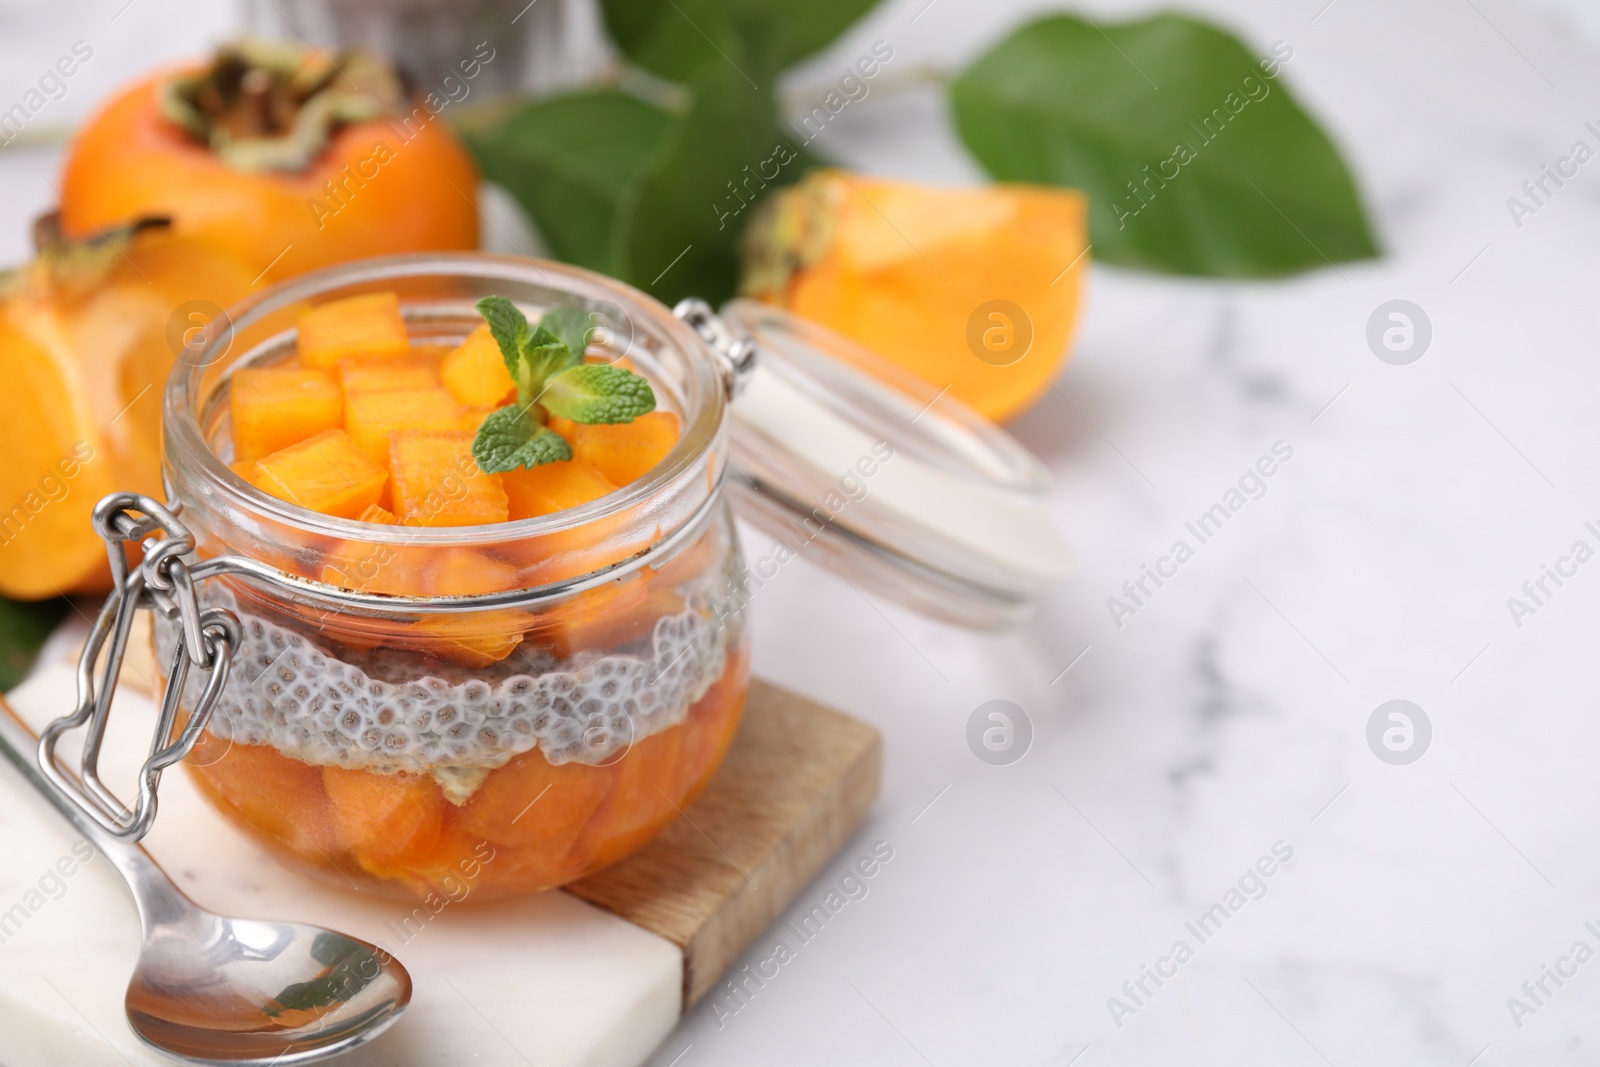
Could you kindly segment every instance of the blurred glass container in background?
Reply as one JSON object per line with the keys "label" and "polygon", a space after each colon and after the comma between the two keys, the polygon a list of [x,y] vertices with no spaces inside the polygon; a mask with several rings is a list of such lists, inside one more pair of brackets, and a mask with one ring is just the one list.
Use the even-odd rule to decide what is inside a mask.
{"label": "blurred glass container in background", "polygon": [[251,33],[309,41],[320,46],[363,48],[391,58],[399,65],[412,90],[425,97],[429,92],[458,104],[469,94],[483,100],[515,93],[549,93],[588,80],[605,59],[597,11],[580,0],[244,0],[246,26]]}

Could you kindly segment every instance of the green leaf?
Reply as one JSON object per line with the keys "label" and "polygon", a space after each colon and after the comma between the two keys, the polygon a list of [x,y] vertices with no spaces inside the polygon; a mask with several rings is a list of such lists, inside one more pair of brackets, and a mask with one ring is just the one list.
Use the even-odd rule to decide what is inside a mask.
{"label": "green leaf", "polygon": [[579,362],[581,356],[575,356],[565,341],[547,328],[541,323],[535,330],[523,352],[523,359],[527,372],[527,396],[519,396],[525,405],[535,398],[549,377]]}
{"label": "green leaf", "polygon": [[768,82],[778,71],[825,47],[877,4],[875,0],[693,0],[602,0],[602,10],[608,31],[624,53],[637,64],[662,77],[687,82],[696,70],[711,60],[733,56],[739,47],[740,22],[768,21],[773,27],[778,47],[773,73],[745,69],[744,73],[759,86],[770,89]]}
{"label": "green leaf", "polygon": [[630,196],[655,154],[674,118],[669,113],[627,94],[608,90],[573,94],[539,101],[523,106],[497,125],[465,129],[464,136],[486,178],[506,189],[532,218],[555,258],[619,277],[622,269],[614,260],[613,234],[619,205]]}
{"label": "green leaf", "polygon": [[539,401],[550,413],[582,423],[626,423],[655,409],[655,398],[649,382],[642,377],[619,367],[605,364],[583,364],[557,374],[548,380]]}
{"label": "green leaf", "polygon": [[62,598],[41,602],[18,602],[0,596],[0,691],[8,691],[21,681],[31,666],[41,646],[54,630],[70,607],[70,601]]}
{"label": "green leaf", "polygon": [[1378,254],[1353,180],[1334,145],[1286,89],[1236,38],[1210,25],[1179,15],[1160,15],[1135,22],[1099,25],[1069,16],[1051,16],[1026,25],[978,60],[952,87],[954,113],[961,137],[990,173],[997,178],[1083,188],[1089,196],[1092,254],[1102,262],[1183,274],[1238,277],[1276,276]]}
{"label": "green leaf", "polygon": [[773,90],[781,60],[774,21],[735,20],[723,55],[713,52],[688,77],[687,109],[675,115],[617,93],[580,94],[527,106],[498,126],[469,130],[466,135],[487,177],[505,186],[526,210],[556,256],[627,281],[669,303],[693,294],[718,304],[734,295],[738,276],[738,243],[751,203],[771,189],[797,181],[810,162],[781,121]]}
{"label": "green leaf", "polygon": [[581,361],[591,336],[596,328],[595,318],[590,312],[575,306],[565,305],[550,309],[541,318],[540,327],[557,336],[569,349],[574,356],[574,363]]}
{"label": "green leaf", "polygon": [[[689,80],[692,105],[673,127],[656,162],[642,180],[618,233],[625,279],[670,305],[687,296],[699,296],[717,306],[736,292],[739,273],[738,239],[750,215],[750,204],[771,190],[798,181],[809,162],[781,123],[771,86],[778,68],[771,34],[754,25],[744,27],[730,56],[705,63]],[[764,88],[752,88],[739,71],[755,76]]]}
{"label": "green leaf", "polygon": [[472,445],[472,452],[480,469],[486,473],[498,473],[571,459],[572,455],[567,441],[537,421],[525,406],[513,404],[498,409],[486,417],[477,432]]}
{"label": "green leaf", "polygon": [[524,354],[533,333],[525,316],[509,299],[499,296],[489,296],[481,299],[476,304],[500,350],[505,364],[513,379],[519,379]]}

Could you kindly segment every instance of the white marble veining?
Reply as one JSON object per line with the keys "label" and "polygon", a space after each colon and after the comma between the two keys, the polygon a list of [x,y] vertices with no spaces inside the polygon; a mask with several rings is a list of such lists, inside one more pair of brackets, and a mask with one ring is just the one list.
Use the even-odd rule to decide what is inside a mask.
{"label": "white marble veining", "polygon": [[[1352,161],[1387,255],[1277,284],[1203,283],[1095,270],[1076,354],[1055,391],[1013,426],[1054,472],[1056,511],[1082,563],[1025,630],[975,637],[863,597],[804,559],[785,568],[752,602],[758,672],[870,720],[886,732],[885,794],[869,824],[785,919],[810,911],[879,840],[895,855],[812,941],[779,924],[750,951],[746,1002],[708,1001],[684,1020],[652,1061],[657,1067],[732,1064],[1426,1064],[1447,1067],[1599,1063],[1600,962],[1573,958],[1575,942],[1600,947],[1600,853],[1595,848],[1600,564],[1583,565],[1517,626],[1506,604],[1600,524],[1596,292],[1600,290],[1600,167],[1587,165],[1518,228],[1506,203],[1600,121],[1600,19],[1592,4],[1487,0],[1195,3],[1263,49],[1281,39],[1295,47],[1282,79],[1321,119]],[[975,179],[934,90],[877,95],[830,126],[816,147],[866,169],[943,180]],[[827,82],[872,39],[891,40],[899,63],[953,68],[1045,3],[895,0],[792,80]],[[1119,629],[1106,606],[1280,440],[1293,457]],[[965,745],[968,715],[995,697],[1024,707],[1036,733],[1028,756],[1010,767],[983,765]],[[1397,297],[1421,305],[1433,325],[1431,349],[1409,367],[1380,363],[1364,340],[1368,316]],[[1418,763],[1392,767],[1367,748],[1366,721],[1380,702],[1414,700],[1432,720],[1432,746]],[[46,154],[0,153],[0,248],[20,251],[23,218],[50,197]],[[142,0],[105,33],[109,58],[121,33],[150,36],[172,0]],[[1244,879],[1251,898],[1203,941],[1188,929]],[[1172,969],[1176,941],[1192,950],[1164,985],[1130,995],[1148,965]],[[27,36],[26,68],[81,33]],[[1275,847],[1293,856],[1258,881],[1246,874]],[[1102,3],[1095,14],[1143,11],[1148,6]],[[793,957],[763,969],[781,939]],[[1555,984],[1545,965],[1577,971]]]}

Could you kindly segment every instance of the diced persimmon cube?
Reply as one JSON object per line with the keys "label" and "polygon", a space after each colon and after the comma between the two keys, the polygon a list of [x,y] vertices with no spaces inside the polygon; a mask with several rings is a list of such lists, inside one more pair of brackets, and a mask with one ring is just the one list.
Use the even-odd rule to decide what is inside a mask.
{"label": "diced persimmon cube", "polygon": [[298,356],[308,366],[331,370],[343,359],[354,356],[393,357],[406,355],[410,350],[409,340],[396,293],[383,292],[362,295],[324,303],[301,312],[297,320]]}
{"label": "diced persimmon cube", "polygon": [[440,369],[440,375],[445,385],[462,405],[470,407],[496,407],[515,390],[515,385],[505,365],[504,358],[486,324],[477,327],[462,344],[445,357]]}
{"label": "diced persimmon cube", "polygon": [[584,832],[574,844],[574,850],[597,867],[607,865],[632,851],[657,832],[678,813],[671,791],[677,786],[679,752],[685,729],[680,725],[665,729],[636,741],[613,766],[615,774],[610,793],[595,811]]}
{"label": "diced persimmon cube", "polygon": [[410,633],[415,636],[412,647],[442,657],[466,667],[487,667],[506,658],[517,648],[529,623],[528,613],[509,609],[453,615],[443,615],[426,618],[410,627]]}
{"label": "diced persimmon cube", "polygon": [[405,430],[392,434],[390,459],[393,509],[403,525],[422,526],[479,525],[505,522],[508,518],[508,503],[500,475],[482,472],[471,452],[472,433],[459,430]]}
{"label": "diced persimmon cube", "polygon": [[444,800],[436,783],[430,777],[406,774],[387,775],[326,765],[323,769],[323,786],[331,804],[332,820],[340,844],[361,859],[390,860],[425,855],[437,841],[442,821]]}
{"label": "diced persimmon cube", "polygon": [[685,726],[686,732],[680,745],[678,773],[675,790],[668,790],[680,798],[677,803],[686,808],[707,785],[731,746],[742,717],[748,683],[748,652],[731,655],[721,676],[700,700],[691,705]]}
{"label": "diced persimmon cube", "polygon": [[345,402],[344,428],[368,456],[381,465],[387,465],[390,457],[390,434],[405,430],[456,430],[460,423],[459,407],[448,390],[437,386],[432,388],[352,393]]}
{"label": "diced persimmon cube", "polygon": [[[415,590],[393,588],[397,579],[404,578],[399,568],[390,565],[394,559],[394,551],[386,546],[356,540],[337,541],[322,557],[322,566],[316,578],[324,583],[363,592],[408,593]],[[365,641],[349,631],[339,636],[340,643],[354,647],[376,647],[377,640]]]}
{"label": "diced persimmon cube", "polygon": [[449,813],[472,834],[518,849],[521,862],[533,861],[553,867],[564,858],[609,790],[613,775],[612,770],[575,761],[552,766],[537,746],[490,773],[463,809]]}
{"label": "diced persimmon cube", "polygon": [[259,473],[259,464],[254,460],[236,462],[229,465],[230,470],[252,486],[258,487]]}
{"label": "diced persimmon cube", "polygon": [[385,525],[398,525],[398,519],[393,513],[378,504],[374,504],[366,509],[359,517],[360,521],[369,523]]}
{"label": "diced persimmon cube", "polygon": [[500,546],[502,556],[519,568],[524,587],[533,587],[592,573],[633,557],[661,539],[660,525],[650,520],[648,506],[634,505],[629,508],[570,527],[505,543]]}
{"label": "diced persimmon cube", "polygon": [[652,569],[647,566],[630,576],[571,595],[570,599],[539,612],[528,635],[564,659],[584,649],[602,649],[635,641],[650,634],[659,618],[681,612],[684,606],[681,595],[654,578]]}
{"label": "diced persimmon cube", "polygon": [[326,864],[329,852],[338,848],[330,821],[331,810],[323,784],[322,769],[285,756],[273,747],[223,740],[206,731],[188,759],[192,774],[210,800],[244,820],[247,824],[304,858]]}
{"label": "diced persimmon cube", "polygon": [[430,389],[440,385],[437,362],[427,359],[408,359],[352,357],[340,361],[338,365],[339,384],[346,395],[356,392],[377,392],[410,389]]}
{"label": "diced persimmon cube", "polygon": [[543,464],[533,468],[523,468],[504,473],[501,477],[508,500],[510,519],[521,519],[549,514],[595,500],[616,490],[617,486],[612,483],[591,464],[579,459]]}
{"label": "diced persimmon cube", "polygon": [[459,428],[476,434],[484,419],[496,409],[485,407],[463,407],[459,417]]}
{"label": "diced persimmon cube", "polygon": [[513,590],[519,587],[517,570],[510,565],[476,549],[459,548],[437,550],[424,578],[424,595],[449,596],[472,596]]}
{"label": "diced persimmon cube", "polygon": [[550,419],[550,427],[570,441],[575,459],[587,461],[617,487],[622,487],[643,476],[664,459],[676,443],[679,436],[679,419],[674,413],[654,410],[627,423],[613,424],[582,424],[563,419]]}
{"label": "diced persimmon cube", "polygon": [[343,411],[343,396],[333,378],[322,371],[306,368],[266,367],[241,369],[232,376],[229,402],[231,430],[236,461],[255,460],[340,425]]}
{"label": "diced persimmon cube", "polygon": [[388,479],[387,472],[367,457],[342,430],[330,430],[263,458],[258,462],[259,488],[275,496],[313,511],[345,518],[355,518],[379,500]]}

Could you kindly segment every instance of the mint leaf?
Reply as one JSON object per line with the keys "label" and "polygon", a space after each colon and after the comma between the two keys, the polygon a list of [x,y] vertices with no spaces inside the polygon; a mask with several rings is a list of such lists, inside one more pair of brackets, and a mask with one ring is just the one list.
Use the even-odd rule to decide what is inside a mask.
{"label": "mint leaf", "polygon": [[520,381],[520,367],[524,353],[532,336],[532,331],[524,314],[509,299],[499,296],[488,296],[479,300],[475,306],[484,319],[501,352],[505,364],[514,379]]}
{"label": "mint leaf", "polygon": [[505,364],[517,386],[520,405],[526,409],[542,389],[546,378],[581,361],[581,355],[574,356],[567,341],[541,323],[538,327],[530,327],[525,315],[509,299],[499,296],[487,296],[476,304],[500,350]]}
{"label": "mint leaf", "polygon": [[596,328],[594,316],[583,308],[567,305],[550,309],[541,318],[540,327],[554,334],[563,341],[575,357],[573,363],[581,362],[590,338]]}
{"label": "mint leaf", "polygon": [[532,468],[546,463],[569,460],[573,457],[566,440],[537,421],[524,406],[513,404],[496,410],[486,417],[477,432],[472,445],[472,451],[479,468],[486,473],[500,473],[522,468]]}
{"label": "mint leaf", "polygon": [[628,422],[655,409],[655,398],[649,382],[645,378],[613,365],[599,364],[582,364],[550,377],[539,399],[540,403],[553,414],[585,424]]}
{"label": "mint leaf", "polygon": [[993,178],[1073,187],[1088,193],[1093,254],[1101,262],[1180,274],[1228,277],[1270,277],[1378,254],[1354,181],[1336,147],[1290,93],[1279,68],[1293,53],[1259,60],[1239,39],[1207,23],[1179,15],[1161,15],[1130,22],[1097,24],[1064,14],[1040,19],[1024,26],[976,61],[951,87],[957,131]]}
{"label": "mint leaf", "polygon": [[647,379],[608,364],[583,365],[582,352],[595,326],[592,314],[575,307],[553,308],[543,316],[538,326],[531,329],[524,315],[506,298],[490,295],[477,303],[518,388],[518,402],[494,411],[483,420],[474,437],[471,450],[479,468],[486,473],[499,473],[572,459],[569,443],[543,424],[543,409],[582,423],[624,423],[655,409],[655,397]]}
{"label": "mint leaf", "polygon": [[[518,395],[524,404],[531,402],[538,394],[549,377],[581,361],[581,356],[575,358],[569,345],[560,337],[548,329],[541,323],[535,330],[523,350],[527,381],[527,396]],[[523,379],[518,378],[519,388],[523,385]]]}

